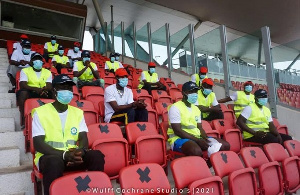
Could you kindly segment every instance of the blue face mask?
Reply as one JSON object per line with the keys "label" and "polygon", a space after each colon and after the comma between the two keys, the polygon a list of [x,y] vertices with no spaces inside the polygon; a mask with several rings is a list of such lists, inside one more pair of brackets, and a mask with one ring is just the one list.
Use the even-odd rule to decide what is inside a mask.
{"label": "blue face mask", "polygon": [[79,50],[79,47],[74,47],[74,51],[76,54]]}
{"label": "blue face mask", "polygon": [[116,59],[114,60],[119,61],[119,57],[118,56],[114,58]]}
{"label": "blue face mask", "polygon": [[187,101],[192,104],[195,104],[197,102],[198,98],[198,94],[196,93],[190,93],[192,94],[187,94]]}
{"label": "blue face mask", "polygon": [[33,63],[33,68],[37,70],[41,70],[43,65],[43,61],[39,60],[34,60]]}
{"label": "blue face mask", "polygon": [[245,85],[245,91],[247,92],[251,92],[252,90],[252,86],[251,85],[247,85],[246,87]]}
{"label": "blue face mask", "polygon": [[58,91],[57,92],[57,98],[58,102],[62,103],[60,104],[65,104],[65,105],[70,103],[73,98],[73,93],[71,91],[67,90],[60,90]]}
{"label": "blue face mask", "polygon": [[119,78],[118,81],[119,81],[119,85],[122,87],[126,87],[128,83],[128,78]]}
{"label": "blue face mask", "polygon": [[56,40],[51,40],[51,44],[53,45],[56,44]]}
{"label": "blue face mask", "polygon": [[267,103],[268,102],[268,98],[259,98],[258,100],[258,104],[262,105],[260,106],[265,106]]}
{"label": "blue face mask", "polygon": [[200,75],[200,79],[204,79],[206,76],[207,75]]}
{"label": "blue face mask", "polygon": [[84,57],[83,59],[83,63],[87,62],[85,61],[90,61],[90,58],[88,57]]}
{"label": "blue face mask", "polygon": [[204,87],[203,92],[203,94],[207,96],[212,92],[212,89],[205,89]]}
{"label": "blue face mask", "polygon": [[64,50],[58,50],[58,54],[61,55],[65,54],[64,53]]}
{"label": "blue face mask", "polygon": [[151,73],[155,73],[155,68],[150,68],[149,71]]}
{"label": "blue face mask", "polygon": [[30,53],[31,49],[23,48],[22,50],[25,55],[28,55]]}
{"label": "blue face mask", "polygon": [[110,59],[112,63],[113,62],[115,61],[115,57],[111,57]]}

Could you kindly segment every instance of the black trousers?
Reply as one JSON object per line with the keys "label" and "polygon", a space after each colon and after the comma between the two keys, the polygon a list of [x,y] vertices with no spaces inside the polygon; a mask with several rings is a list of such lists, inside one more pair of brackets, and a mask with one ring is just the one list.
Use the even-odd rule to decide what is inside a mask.
{"label": "black trousers", "polygon": [[[252,137],[247,139],[244,139],[244,141],[251,142],[259,143],[263,144],[274,143],[279,143],[279,141],[277,137],[271,133],[267,133],[267,135],[263,138],[262,138],[255,136]],[[279,133],[281,137],[283,142],[287,140],[292,140],[292,137],[288,135]]]}
{"label": "black trousers", "polygon": [[84,86],[99,86],[100,88],[101,84],[99,80],[89,81],[84,81],[78,80],[77,85],[79,89],[83,87]]}
{"label": "black trousers", "polygon": [[151,95],[152,95],[151,91],[154,90],[162,90],[166,91],[166,86],[162,85],[161,86],[163,87],[152,87],[151,84],[146,84],[141,88],[147,90],[150,96]]}
{"label": "black trousers", "polygon": [[112,116],[111,120],[109,121],[118,121],[122,122],[126,124],[133,122],[148,122],[148,113],[147,109],[138,109],[128,108],[130,109],[123,110],[119,112],[115,112]]}
{"label": "black trousers", "polygon": [[209,121],[211,121],[217,119],[224,119],[224,115],[222,111],[218,111],[220,112],[210,112],[208,116],[204,118],[203,115],[203,114],[201,111],[202,116],[202,120]]}
{"label": "black trousers", "polygon": [[66,166],[66,162],[63,161],[62,157],[61,157],[54,155],[43,155],[39,160],[39,169],[42,174],[43,174],[43,178],[44,194],[47,195],[49,194],[49,189],[52,182],[56,179],[63,176],[63,172],[68,171],[84,170],[93,171],[103,171],[104,169],[105,159],[104,161],[104,156],[100,151],[96,150],[89,150],[91,151],[87,151],[83,157],[83,163],[77,166]]}

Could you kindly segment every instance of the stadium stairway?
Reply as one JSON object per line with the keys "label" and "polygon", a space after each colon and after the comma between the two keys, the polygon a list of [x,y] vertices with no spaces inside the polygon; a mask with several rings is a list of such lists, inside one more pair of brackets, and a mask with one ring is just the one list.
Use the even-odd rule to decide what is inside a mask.
{"label": "stadium stairway", "polygon": [[29,195],[33,194],[33,185],[31,181],[32,162],[32,158],[30,153],[25,153],[24,142],[24,137],[20,127],[20,114],[18,109],[16,105],[16,97],[14,93],[8,93],[8,90],[12,87],[6,74],[6,70],[9,63],[8,64],[7,50],[4,48],[0,48],[0,195],[15,195],[20,194]]}

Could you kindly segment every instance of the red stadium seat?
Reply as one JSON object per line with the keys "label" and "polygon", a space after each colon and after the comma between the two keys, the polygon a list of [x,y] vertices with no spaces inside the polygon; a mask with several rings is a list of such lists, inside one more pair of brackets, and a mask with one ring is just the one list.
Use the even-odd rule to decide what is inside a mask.
{"label": "red stadium seat", "polygon": [[224,140],[226,140],[230,145],[230,150],[235,152],[238,153],[239,153],[242,147],[243,140],[242,139],[241,133],[239,129],[227,129],[224,133],[224,138],[223,136]]}
{"label": "red stadium seat", "polygon": [[170,103],[160,102],[156,102],[155,104],[155,108],[158,115],[158,116],[162,116],[162,114],[166,111],[167,111],[168,106],[172,104]]}
{"label": "red stadium seat", "polygon": [[244,167],[240,159],[237,154],[232,151],[222,151],[212,154],[210,159],[212,163],[214,169],[217,176],[223,177],[228,176],[229,190],[229,194],[234,195],[246,194],[248,195],[252,194],[257,195],[257,187],[255,173],[253,169],[254,168],[244,168]]}
{"label": "red stadium seat", "polygon": [[273,161],[275,162],[269,162],[269,161],[262,149],[258,147],[246,147],[241,150],[241,155],[246,167],[251,167],[254,169],[258,169],[259,181],[260,185],[259,188],[259,192],[263,193],[264,194],[284,194],[282,177],[280,167],[278,163],[279,162]]}
{"label": "red stadium seat", "polygon": [[300,142],[296,140],[288,140],[284,142],[284,145],[288,152],[290,156],[296,156],[300,157]]}
{"label": "red stadium seat", "polygon": [[78,90],[76,86],[73,86],[73,99],[72,100],[74,101],[82,99],[80,97],[80,92],[79,94]]}
{"label": "red stadium seat", "polygon": [[172,103],[172,100],[170,96],[168,95],[166,91],[160,90],[152,90],[152,96],[155,102],[159,101],[164,102]]}
{"label": "red stadium seat", "polygon": [[177,86],[180,91],[182,91],[182,88],[183,84],[178,84]]}
{"label": "red stadium seat", "polygon": [[67,194],[90,194],[96,190],[98,194],[99,193],[104,193],[110,195],[114,195],[114,193],[112,189],[112,185],[108,176],[104,173],[102,172],[91,171],[87,172],[83,172],[70,174],[59,178],[53,181],[50,187],[50,195]]}
{"label": "red stadium seat", "polygon": [[75,100],[77,101],[72,100],[70,103],[70,105],[78,108],[84,111],[84,115],[85,121],[87,125],[94,124],[99,122],[99,119],[97,111],[96,111],[92,102],[85,100]]}
{"label": "red stadium seat", "polygon": [[228,110],[223,111],[224,119],[230,122],[230,123],[233,127],[237,128],[235,114],[234,116],[234,112],[228,109]]}
{"label": "red stadium seat", "polygon": [[16,85],[15,94],[20,88],[20,72],[19,70],[16,74],[16,78],[15,76],[16,81]]}
{"label": "red stadium seat", "polygon": [[273,118],[273,123],[275,126],[278,132],[284,134],[288,135],[288,127],[285,125],[281,125],[277,119],[275,118]]}
{"label": "red stadium seat", "polygon": [[209,123],[209,122],[202,120],[201,122],[203,130],[206,132],[207,136],[211,137],[220,138],[220,133],[217,131],[212,129]]}
{"label": "red stadium seat", "polygon": [[93,103],[96,111],[99,112],[99,106],[98,106],[100,101],[104,101],[104,91],[102,87],[92,86],[83,86],[82,89],[82,93],[83,99],[90,101]]}
{"label": "red stadium seat", "polygon": [[228,110],[227,106],[225,104],[221,103],[218,104],[220,105],[222,112],[223,110],[223,112]]}
{"label": "red stadium seat", "polygon": [[173,90],[170,91],[170,95],[171,97],[173,102],[176,102],[182,100],[183,96],[181,91]]}
{"label": "red stadium seat", "polygon": [[229,121],[222,119],[215,119],[217,120],[213,120],[212,123],[213,129],[217,130],[221,135],[223,135],[227,129],[235,129],[235,125],[234,127]]}
{"label": "red stadium seat", "polygon": [[153,100],[152,96],[148,94],[147,90],[143,89],[132,89],[133,95],[133,99],[136,100],[141,99],[145,99],[145,103],[146,103],[152,107],[154,106]]}
{"label": "red stadium seat", "polygon": [[234,104],[227,104],[228,109],[234,111]]}
{"label": "red stadium seat", "polygon": [[158,128],[159,122],[158,116],[156,111],[150,107],[147,107],[148,115],[148,122],[150,122],[157,128]]}
{"label": "red stadium seat", "polygon": [[270,161],[276,161],[281,163],[283,175],[283,179],[285,183],[285,188],[286,192],[291,193],[296,192],[299,188],[300,190],[300,162],[299,157],[295,156],[291,157],[289,157],[283,146],[277,143],[270,143],[263,146],[264,150],[267,156]]}
{"label": "red stadium seat", "polygon": [[[123,195],[129,195],[133,194],[134,189],[136,193],[138,189],[139,191],[138,195],[139,194],[141,194],[141,190],[144,190],[143,193],[146,194],[170,194],[170,185],[167,177],[162,167],[157,164],[153,163],[145,163],[141,164],[137,164],[123,168],[120,172],[120,185],[121,189],[130,189],[124,191]],[[144,191],[148,189],[150,191]]]}
{"label": "red stadium seat", "polygon": [[66,74],[70,77],[73,78],[73,70],[68,68],[62,68],[61,70],[61,74]]}
{"label": "red stadium seat", "polygon": [[[173,174],[175,185],[179,193],[177,194],[182,194],[184,188],[188,187],[188,194],[201,194],[201,189],[206,189],[209,194],[224,194],[223,185],[221,178],[217,176],[213,176],[210,171],[204,159],[200,157],[194,156],[187,157],[183,157],[175,160],[171,162],[171,169]],[[197,193],[197,190],[195,191],[196,188],[200,191]]]}

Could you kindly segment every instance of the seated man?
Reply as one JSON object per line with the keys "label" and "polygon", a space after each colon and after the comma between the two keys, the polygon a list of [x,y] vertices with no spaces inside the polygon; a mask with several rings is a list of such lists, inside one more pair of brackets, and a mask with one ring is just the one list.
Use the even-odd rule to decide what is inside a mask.
{"label": "seated man", "polygon": [[104,80],[100,78],[96,64],[90,61],[90,52],[86,50],[84,51],[83,51],[81,55],[82,61],[76,61],[78,62],[74,63],[73,70],[74,77],[73,79],[75,83],[76,83],[78,88],[82,88],[84,86],[99,86],[104,88]]}
{"label": "seated man", "polygon": [[44,68],[42,68],[43,64],[43,57],[38,53],[34,53],[31,55],[31,59],[30,61],[31,67],[25,68],[21,70],[20,75],[20,89],[17,93],[17,99],[20,111],[20,113],[22,117],[22,125],[24,125],[24,105],[26,100],[30,98],[52,98],[52,84],[51,86],[52,80],[52,75],[50,71]]}
{"label": "seated man", "polygon": [[61,69],[64,68],[71,68],[69,61],[69,58],[68,57],[64,55],[64,47],[61,45],[59,45],[58,50],[58,55],[54,55],[52,59],[52,63],[55,68],[56,68],[58,73],[61,74]]}
{"label": "seated man", "polygon": [[140,89],[146,89],[150,95],[152,94],[151,91],[154,90],[166,90],[166,86],[165,86],[160,82],[159,81],[158,74],[157,74],[155,69],[156,65],[154,62],[149,62],[148,65],[148,71],[143,71],[139,80],[140,83],[138,87]]}
{"label": "seated man", "polygon": [[74,47],[73,49],[69,49],[67,55],[69,57],[69,61],[72,68],[74,66],[72,65],[76,62],[81,60],[81,54],[82,52],[80,50],[81,44],[78,42],[74,42]]}
{"label": "seated man", "polygon": [[119,67],[123,67],[122,63],[118,60],[120,60],[120,54],[119,53],[115,53],[115,62],[116,60],[119,64]]}
{"label": "seated man", "polygon": [[[182,89],[183,99],[175,103],[169,107],[168,115],[169,117],[169,128],[167,133],[169,138],[168,141],[171,146],[173,151],[181,152],[188,156],[202,156],[202,151],[206,151],[209,149],[210,153],[216,152],[222,150],[229,150],[230,148],[229,143],[221,139],[215,138],[208,138],[205,132],[202,127],[201,122],[201,113],[197,106],[193,105],[197,102],[198,96],[198,88],[196,84],[191,81],[184,83]],[[210,151],[209,147],[215,144],[218,146],[214,146],[214,151]]]}
{"label": "seated man", "polygon": [[15,92],[16,84],[16,76],[17,72],[18,72],[24,68],[29,67],[31,66],[29,64],[31,55],[35,52],[31,51],[31,45],[30,41],[26,40],[24,40],[21,44],[22,46],[22,50],[14,50],[11,57],[10,65],[9,65],[7,70],[7,74],[13,87],[13,89],[9,91],[9,93],[13,93]]}
{"label": "seated man", "polygon": [[20,42],[17,42],[13,43],[13,48],[14,50],[18,50],[22,51],[22,48],[21,43],[25,40],[29,40],[28,36],[26,34],[22,34],[20,37]]}
{"label": "seated man", "polygon": [[198,92],[198,100],[195,105],[197,105],[200,110],[202,113],[202,120],[210,121],[212,120],[219,119],[223,119],[224,117],[220,106],[216,98],[216,96],[214,92],[212,92],[212,88],[214,84],[212,80],[209,78],[207,78],[202,81],[202,84],[199,91]]}
{"label": "seated man", "polygon": [[106,61],[105,64],[105,70],[106,72],[110,72],[115,73],[115,71],[119,68],[123,68],[123,65],[117,61],[115,59],[115,55],[114,53],[110,53],[110,61]]}
{"label": "seated man", "polygon": [[104,93],[105,113],[105,117],[104,121],[107,123],[111,121],[118,121],[122,122],[126,124],[137,121],[146,122],[148,121],[148,111],[145,109],[146,105],[143,100],[133,101],[133,95],[132,90],[126,87],[128,83],[128,73],[124,68],[116,69],[115,75],[117,80],[117,84],[110,85],[106,88]]}
{"label": "seated man", "polygon": [[197,86],[201,87],[201,82],[202,84],[203,79],[208,78],[207,75],[208,70],[207,69],[206,67],[200,67],[199,72],[199,74],[193,74],[191,77],[191,81],[197,84]]}
{"label": "seated man", "polygon": [[244,108],[252,103],[254,103],[254,96],[255,95],[251,94],[253,87],[253,83],[250,81],[248,81],[244,83],[244,91],[238,91],[234,92],[230,97],[223,98],[225,99],[218,100],[219,103],[225,103],[230,101],[234,101],[234,112],[237,119]]}
{"label": "seated man", "polygon": [[46,61],[47,63],[48,61],[48,60],[53,58],[53,57],[56,53],[58,49],[59,44],[57,44],[57,40],[55,35],[51,36],[51,42],[46,42],[44,46],[44,57]]}
{"label": "seated man", "polygon": [[267,95],[267,91],[262,89],[258,89],[254,94],[255,98],[255,102],[244,108],[237,120],[237,125],[242,129],[244,141],[250,142],[254,142],[263,144],[272,143],[278,143],[283,144],[284,141],[292,139],[291,136],[283,134],[278,133],[275,126],[274,126],[270,110],[265,106],[268,101]]}
{"label": "seated man", "polygon": [[75,107],[68,105],[73,97],[72,86],[75,85],[70,77],[63,74],[56,76],[53,80],[53,91],[55,98],[55,102],[46,104],[33,110],[32,134],[34,147],[36,151],[34,162],[38,169],[43,175],[44,194],[49,194],[49,189],[52,182],[56,179],[62,176],[64,171],[86,170],[91,171],[103,171],[105,162],[103,154],[98,150],[89,150],[87,135],[88,129],[84,118],[83,111]]}

